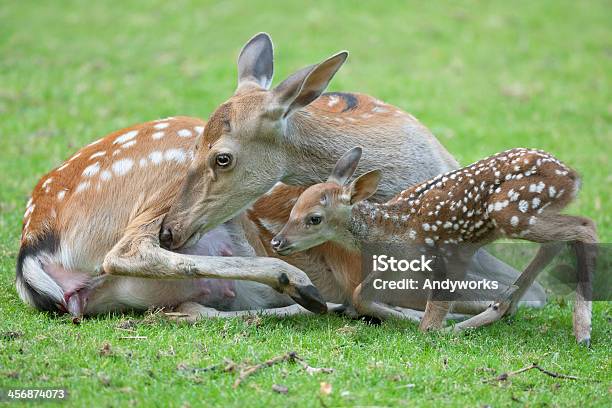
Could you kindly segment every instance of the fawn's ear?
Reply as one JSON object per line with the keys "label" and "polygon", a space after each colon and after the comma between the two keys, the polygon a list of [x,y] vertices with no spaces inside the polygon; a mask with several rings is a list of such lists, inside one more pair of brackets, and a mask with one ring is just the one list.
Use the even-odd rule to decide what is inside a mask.
{"label": "fawn's ear", "polygon": [[318,98],[325,90],[335,74],[344,63],[348,56],[348,52],[343,51],[332,56],[321,63],[304,68],[298,71],[290,76],[273,89],[274,97],[274,104],[273,109],[285,117],[293,112],[306,106]]}
{"label": "fawn's ear", "polygon": [[355,172],[362,154],[362,147],[354,147],[348,151],[338,160],[327,181],[328,182],[336,183],[341,186],[345,184]]}
{"label": "fawn's ear", "polygon": [[237,93],[241,87],[252,86],[257,86],[267,90],[269,89],[272,81],[274,68],[273,67],[273,45],[270,36],[266,33],[259,33],[249,40],[242,49],[238,58],[238,84]]}
{"label": "fawn's ear", "polygon": [[349,187],[350,203],[351,205],[364,200],[372,196],[376,191],[383,172],[379,170],[373,170],[362,175],[353,181]]}

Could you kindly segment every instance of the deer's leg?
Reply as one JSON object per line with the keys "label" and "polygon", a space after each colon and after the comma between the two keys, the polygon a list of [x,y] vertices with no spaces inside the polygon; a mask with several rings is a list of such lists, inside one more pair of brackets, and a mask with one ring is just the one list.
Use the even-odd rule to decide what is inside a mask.
{"label": "deer's leg", "polygon": [[562,249],[564,244],[558,242],[542,243],[536,254],[524,271],[515,282],[514,285],[516,289],[512,294],[506,314],[510,315],[515,313],[521,299],[535,280],[539,274],[558,254]]}
{"label": "deer's leg", "polygon": [[511,287],[502,296],[502,298],[489,304],[487,308],[482,312],[471,318],[456,324],[453,328],[454,331],[459,331],[470,328],[475,328],[491,324],[499,320],[505,315],[514,313],[520,300],[525,293],[531,286],[541,271],[550,263],[563,247],[563,243],[549,242],[541,245],[533,259]]}
{"label": "deer's leg", "polygon": [[[425,311],[420,324],[420,329],[424,331],[441,329],[447,316],[449,311],[453,305],[452,298],[456,295],[444,289],[433,289],[426,304]],[[441,281],[445,279],[458,280],[465,278],[468,262],[475,252],[470,248],[461,251],[457,250],[454,253],[448,252],[448,257],[438,252],[436,258],[434,265],[434,280]],[[453,249],[447,249],[452,252]]]}
{"label": "deer's leg", "polygon": [[470,328],[475,328],[491,324],[501,319],[504,315],[514,313],[518,303],[524,294],[531,286],[538,275],[562,249],[563,243],[548,243],[540,246],[536,255],[512,286],[508,288],[500,300],[490,303],[486,309],[480,313],[468,319],[454,325],[452,330],[459,331]]}
{"label": "deer's leg", "polygon": [[162,279],[206,278],[244,280],[248,280],[266,284],[281,293],[287,294],[297,303],[314,312],[321,313],[326,312],[326,305],[319,293],[304,272],[278,259],[258,257],[205,257],[181,254],[168,251],[159,246],[158,234],[161,216],[150,222],[128,227],[125,235],[106,256],[103,265],[104,272],[115,275]]}
{"label": "deer's leg", "polygon": [[578,342],[588,346],[590,342],[591,318],[591,276],[593,271],[595,258],[593,251],[589,251],[587,244],[597,243],[595,228],[593,222],[587,218],[557,214],[550,214],[537,217],[534,224],[527,231],[523,238],[531,241],[543,243],[535,257],[515,283],[507,292],[503,299],[493,303],[482,313],[454,326],[455,331],[483,326],[497,321],[509,310],[513,309],[541,271],[558,253],[561,248],[562,242],[570,242],[576,252],[578,265],[578,285],[573,317],[574,334]]}
{"label": "deer's leg", "polygon": [[404,309],[401,311],[390,307],[382,303],[373,301],[369,299],[365,299],[362,293],[363,283],[358,285],[353,294],[352,301],[353,299],[353,306],[359,315],[374,317],[383,320],[391,318],[394,318],[419,322],[420,320],[421,313],[408,309]]}
{"label": "deer's leg", "polygon": [[311,314],[309,311],[296,304],[284,307],[268,309],[256,310],[228,311],[220,311],[214,308],[208,307],[196,302],[184,302],[173,311],[182,315],[171,316],[170,318],[178,322],[182,322],[193,323],[199,320],[207,318],[229,318],[251,316],[257,315],[268,316],[276,316],[281,317]]}
{"label": "deer's leg", "polygon": [[585,241],[576,241],[571,244],[576,254],[577,262],[577,276],[578,280],[576,290],[576,296],[573,315],[573,324],[574,334],[578,342],[590,347],[591,320],[592,316],[592,276],[594,271],[596,254],[594,246],[585,244]]}
{"label": "deer's leg", "polygon": [[576,290],[576,298],[574,306],[573,321],[574,334],[578,342],[588,346],[590,342],[592,307],[591,299],[592,293],[592,276],[594,269],[596,256],[593,244],[597,244],[597,236],[595,224],[589,218],[560,214],[545,214],[537,217],[534,225],[529,228],[524,238],[537,242],[568,242],[573,248],[577,257],[577,274],[578,282]]}

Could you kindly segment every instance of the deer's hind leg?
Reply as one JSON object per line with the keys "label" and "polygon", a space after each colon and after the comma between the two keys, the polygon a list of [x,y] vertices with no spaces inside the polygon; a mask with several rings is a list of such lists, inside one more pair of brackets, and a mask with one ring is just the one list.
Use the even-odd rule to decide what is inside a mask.
{"label": "deer's hind leg", "polygon": [[453,328],[454,331],[459,331],[470,328],[475,328],[491,324],[499,320],[505,315],[513,313],[521,298],[533,283],[539,274],[552,260],[559,252],[562,248],[563,243],[547,243],[540,246],[537,253],[530,263],[516,281],[504,293],[501,299],[489,304],[485,310],[475,316],[456,324]]}
{"label": "deer's hind leg", "polygon": [[573,314],[573,328],[576,339],[579,344],[590,345],[591,322],[592,316],[592,277],[595,267],[597,234],[594,222],[588,218],[561,214],[547,214],[537,217],[534,225],[530,227],[524,238],[537,242],[567,242],[575,252],[577,263],[577,279],[576,296]]}

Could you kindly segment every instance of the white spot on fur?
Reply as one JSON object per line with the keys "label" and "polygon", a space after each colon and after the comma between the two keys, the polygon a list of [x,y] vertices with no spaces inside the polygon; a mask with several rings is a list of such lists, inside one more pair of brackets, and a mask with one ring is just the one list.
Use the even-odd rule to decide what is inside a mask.
{"label": "white spot on fur", "polygon": [[528,211],[529,207],[529,203],[525,200],[521,200],[520,202],[519,200],[518,207],[519,211],[525,213]]}
{"label": "white spot on fur", "polygon": [[122,159],[117,161],[111,166],[113,171],[115,174],[120,176],[124,175],[128,173],[132,167],[134,163],[133,160],[129,159],[125,158],[127,159]]}
{"label": "white spot on fur", "polygon": [[339,97],[334,95],[331,95],[329,98],[328,106],[331,107],[335,106],[339,101]]}
{"label": "white spot on fur", "polygon": [[204,127],[202,126],[198,126],[194,127],[195,132],[199,135],[202,135],[204,130]]}
{"label": "white spot on fur", "polygon": [[110,171],[106,170],[103,170],[100,175],[100,179],[103,181],[107,181],[111,179],[112,178],[112,174]]}
{"label": "white spot on fur", "polygon": [[77,153],[68,160],[71,161],[72,161],[81,156],[81,152],[79,152]]}
{"label": "white spot on fur", "polygon": [[142,168],[146,167],[148,164],[148,163],[147,159],[143,158],[142,157],[139,161],[139,166]]}
{"label": "white spot on fur", "polygon": [[66,190],[62,190],[58,192],[57,197],[58,201],[59,201],[63,200],[64,196],[65,198]]}
{"label": "white spot on fur", "polygon": [[157,131],[159,132],[156,132],[151,135],[152,139],[157,140],[158,140],[162,139],[165,135],[166,134],[162,131]]}
{"label": "white spot on fur", "polygon": [[36,206],[35,204],[30,205],[32,206],[28,206],[24,214],[24,218],[29,216],[34,210]]}
{"label": "white spot on fur", "polygon": [[106,151],[100,151],[93,154],[89,157],[89,159],[93,159],[95,158],[104,156],[106,153]]}
{"label": "white spot on fur", "polygon": [[47,189],[47,188],[52,181],[53,180],[52,177],[49,177],[49,178],[45,180],[46,181],[42,184],[42,188]]}
{"label": "white spot on fur", "polygon": [[130,141],[121,145],[121,148],[126,149],[135,145],[137,141],[133,140],[131,141]]}
{"label": "white spot on fur", "polygon": [[512,216],[510,220],[510,224],[514,227],[518,226],[519,222],[519,218],[516,216]]}
{"label": "white spot on fur", "polygon": [[536,197],[534,197],[532,201],[532,208],[536,208],[540,205],[541,201],[540,198]]}
{"label": "white spot on fur", "polygon": [[159,130],[167,128],[169,125],[170,124],[166,122],[162,122],[154,125],[154,128]]}
{"label": "white spot on fur", "polygon": [[77,187],[76,186],[75,193],[79,193],[86,190],[90,187],[90,182],[86,181],[85,182],[81,182]]}
{"label": "white spot on fur", "polygon": [[165,160],[170,161],[175,161],[179,163],[181,163],[185,161],[186,157],[183,150],[181,149],[168,149],[164,154],[164,156]]}
{"label": "white spot on fur", "polygon": [[82,175],[86,177],[91,177],[98,173],[100,169],[100,164],[101,163],[97,162],[93,164],[86,167],[83,172]]}
{"label": "white spot on fur", "polygon": [[548,192],[550,197],[553,198],[555,197],[556,193],[556,188],[553,186],[549,186]]}
{"label": "white spot on fur", "polygon": [[190,130],[186,129],[182,129],[177,132],[177,133],[179,137],[190,137],[192,136],[192,132]]}
{"label": "white spot on fur", "polygon": [[534,225],[536,222],[536,218],[535,216],[531,216],[529,219],[528,223],[530,224],[528,225]]}
{"label": "white spot on fur", "polygon": [[137,136],[138,134],[138,130],[132,130],[116,138],[113,144],[119,144],[127,142],[131,140]]}
{"label": "white spot on fur", "polygon": [[158,164],[162,162],[163,158],[163,154],[159,151],[154,151],[148,155],[152,163],[154,164]]}

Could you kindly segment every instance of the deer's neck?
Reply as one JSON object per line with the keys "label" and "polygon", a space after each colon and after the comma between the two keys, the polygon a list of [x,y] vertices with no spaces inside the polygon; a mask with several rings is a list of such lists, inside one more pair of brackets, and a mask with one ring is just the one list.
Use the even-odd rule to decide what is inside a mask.
{"label": "deer's neck", "polygon": [[321,182],[326,179],[338,158],[350,148],[361,145],[359,138],[349,132],[344,131],[331,121],[324,120],[318,115],[307,110],[303,110],[295,113],[288,118],[284,130],[284,134],[286,146],[288,168],[282,181],[291,185],[300,185],[307,186]]}
{"label": "deer's neck", "polygon": [[365,243],[393,243],[394,229],[399,226],[394,224],[394,218],[388,213],[386,204],[364,201],[355,205],[352,209],[348,227],[355,241],[360,247]]}

